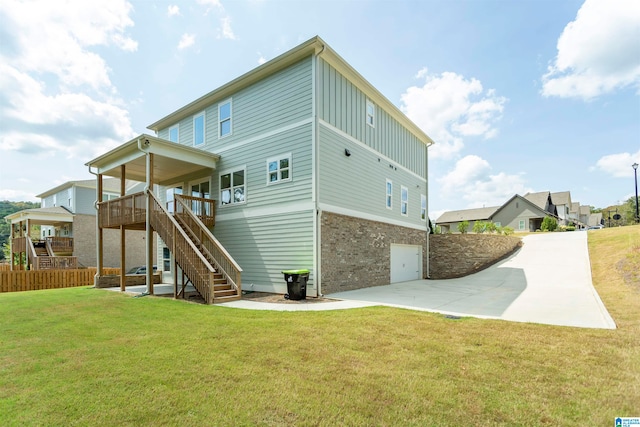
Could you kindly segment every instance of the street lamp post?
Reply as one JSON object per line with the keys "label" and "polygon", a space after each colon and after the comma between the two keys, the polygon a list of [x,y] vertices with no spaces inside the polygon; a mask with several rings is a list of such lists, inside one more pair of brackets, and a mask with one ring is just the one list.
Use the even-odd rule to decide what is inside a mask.
{"label": "street lamp post", "polygon": [[639,204],[638,201],[638,184],[637,175],[638,163],[634,163],[632,166],[634,170],[635,184],[635,199],[636,203],[635,222],[638,223],[640,222]]}

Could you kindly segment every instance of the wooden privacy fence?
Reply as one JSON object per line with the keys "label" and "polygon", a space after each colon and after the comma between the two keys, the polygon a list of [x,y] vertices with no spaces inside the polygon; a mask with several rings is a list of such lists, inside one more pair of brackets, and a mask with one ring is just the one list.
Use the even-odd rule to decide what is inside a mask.
{"label": "wooden privacy fence", "polygon": [[[94,277],[96,273],[96,268],[89,268],[85,269],[65,270],[40,270],[18,271],[9,271],[0,269],[0,293],[9,292],[25,291],[62,288],[84,286],[92,286],[94,283]],[[106,275],[111,274],[120,275],[120,268],[105,268],[102,273]]]}

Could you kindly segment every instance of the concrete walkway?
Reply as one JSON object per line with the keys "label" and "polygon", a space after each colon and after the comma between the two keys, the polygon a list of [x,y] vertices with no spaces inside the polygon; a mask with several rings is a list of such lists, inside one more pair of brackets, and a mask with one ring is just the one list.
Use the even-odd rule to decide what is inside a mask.
{"label": "concrete walkway", "polygon": [[[577,327],[615,329],[616,325],[593,287],[587,245],[587,232],[567,232],[529,235],[523,238],[524,244],[519,251],[507,259],[478,273],[463,278],[444,280],[423,280],[399,283],[331,294],[326,297],[337,301],[292,304],[260,302],[247,299],[219,304],[227,307],[262,310],[295,311],[312,311],[345,309],[381,305],[453,315]],[[155,293],[173,292],[173,285],[155,285]],[[131,288],[126,289],[132,292],[139,290]]]}
{"label": "concrete walkway", "polygon": [[481,272],[460,279],[413,281],[332,294],[327,297],[421,310],[460,316],[468,316],[577,327],[615,329],[615,324],[593,286],[587,244],[587,232],[567,232],[529,235],[523,238],[524,245],[521,250],[507,259]]}

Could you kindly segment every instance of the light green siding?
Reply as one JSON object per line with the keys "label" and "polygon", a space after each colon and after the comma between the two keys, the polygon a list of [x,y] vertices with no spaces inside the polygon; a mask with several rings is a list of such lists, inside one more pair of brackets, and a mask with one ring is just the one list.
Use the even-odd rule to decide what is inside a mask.
{"label": "light green siding", "polygon": [[288,212],[277,215],[258,216],[229,220],[217,220],[214,230],[214,234],[244,270],[242,277],[242,288],[247,291],[256,290],[286,293],[287,289],[281,271],[289,269],[311,269],[309,288],[313,283],[313,234],[314,210]]}
{"label": "light green siding", "polygon": [[[403,222],[426,228],[426,222],[421,220],[420,215],[421,194],[426,194],[426,181],[399,167],[394,162],[390,162],[363,146],[325,126],[320,126],[319,132],[320,140],[319,193],[319,202],[324,205],[330,205],[385,219]],[[402,185],[408,189],[408,216],[401,215],[401,198],[400,194]],[[393,185],[391,210],[386,207],[386,179],[391,180]],[[345,148],[351,152],[350,156],[345,156]]]}
{"label": "light green siding", "polygon": [[408,169],[421,176],[426,176],[425,161],[427,147],[419,139],[392,117],[379,105],[375,105],[375,123],[373,127],[366,123],[366,107],[367,97],[364,93],[324,60],[319,60],[318,75],[321,89],[318,94],[319,101],[318,118],[332,125]]}
{"label": "light green siding", "polygon": [[[249,138],[254,138],[272,130],[281,128],[311,117],[312,111],[312,89],[311,56],[283,70],[241,90],[234,94],[213,100],[211,105],[200,111],[205,111],[205,143],[197,147],[202,150],[218,153],[226,147],[243,141]],[[218,138],[218,104],[228,99],[232,99],[232,134],[222,138]],[[193,115],[179,121],[179,144],[193,146]],[[169,126],[157,132],[159,137],[169,139]]]}

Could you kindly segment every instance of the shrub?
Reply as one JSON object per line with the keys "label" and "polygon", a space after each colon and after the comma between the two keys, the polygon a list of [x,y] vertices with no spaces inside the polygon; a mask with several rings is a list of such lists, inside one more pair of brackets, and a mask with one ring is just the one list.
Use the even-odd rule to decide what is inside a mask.
{"label": "shrub", "polygon": [[465,234],[466,234],[468,230],[469,222],[465,220],[459,223],[458,222],[457,228],[460,233]]}
{"label": "shrub", "polygon": [[511,227],[505,226],[507,227],[502,227],[502,233],[507,236],[512,235],[514,233],[514,229]]}
{"label": "shrub", "polygon": [[566,231],[575,231],[576,229],[576,227],[571,225],[570,225],[566,227]]}
{"label": "shrub", "polygon": [[473,231],[474,233],[481,234],[485,232],[487,226],[485,222],[481,221],[476,221],[474,222]]}
{"label": "shrub", "polygon": [[555,231],[558,225],[556,220],[553,218],[548,216],[543,219],[541,227],[542,232],[543,231]]}
{"label": "shrub", "polygon": [[486,223],[486,231],[490,233],[496,233],[498,228],[495,223],[491,222],[487,222],[489,223]]}

